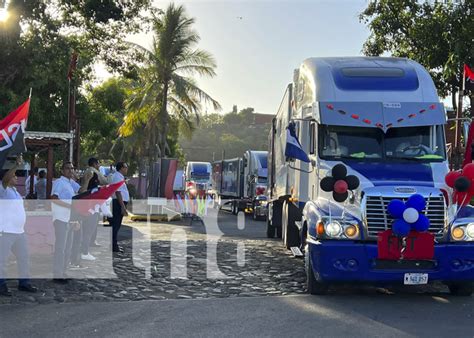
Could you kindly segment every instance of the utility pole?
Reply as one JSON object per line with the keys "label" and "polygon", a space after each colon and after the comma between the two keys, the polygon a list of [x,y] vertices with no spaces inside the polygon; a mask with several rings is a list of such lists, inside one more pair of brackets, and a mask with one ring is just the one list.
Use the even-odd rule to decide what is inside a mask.
{"label": "utility pole", "polygon": [[74,51],[71,56],[71,58],[67,77],[68,79],[68,132],[74,133],[74,138],[69,141],[68,157],[71,162],[77,167],[79,166],[79,162],[80,132],[80,123],[78,118],[76,114],[76,90],[74,81],[73,77],[77,66],[78,54]]}
{"label": "utility pole", "polygon": [[[456,113],[455,128],[455,144],[452,161],[452,165],[455,170],[462,168],[463,159],[463,155],[461,147],[461,121],[463,113],[463,99],[465,87],[465,72],[463,67],[461,74],[458,98],[458,104]],[[470,146],[466,144],[466,147]],[[467,140],[464,141],[467,143]]]}

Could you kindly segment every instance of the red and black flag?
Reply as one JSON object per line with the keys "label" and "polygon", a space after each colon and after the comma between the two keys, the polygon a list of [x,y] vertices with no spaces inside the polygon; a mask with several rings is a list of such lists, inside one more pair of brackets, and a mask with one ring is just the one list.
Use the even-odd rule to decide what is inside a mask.
{"label": "red and black flag", "polygon": [[73,208],[76,213],[83,216],[87,216],[95,213],[100,211],[101,206],[126,182],[122,181],[116,183],[104,186],[84,192],[73,197],[74,202],[73,204]]}
{"label": "red and black flag", "polygon": [[2,169],[7,157],[17,155],[26,151],[24,140],[24,135],[27,123],[30,103],[30,99],[25,102],[15,110],[9,113],[4,119],[0,121],[0,169]]}
{"label": "red and black flag", "polygon": [[464,81],[465,81],[464,85],[464,89],[467,91],[469,91],[474,92],[474,71],[470,69],[470,67],[469,66],[465,64],[464,67]]}

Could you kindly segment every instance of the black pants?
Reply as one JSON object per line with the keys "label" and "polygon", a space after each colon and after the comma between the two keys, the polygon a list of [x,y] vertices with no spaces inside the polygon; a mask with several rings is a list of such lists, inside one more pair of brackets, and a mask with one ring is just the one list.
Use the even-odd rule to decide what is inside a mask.
{"label": "black pants", "polygon": [[[112,206],[112,211],[113,217],[111,218],[111,222],[113,234],[112,239],[112,249],[114,250],[118,250],[118,245],[117,241],[118,233],[122,224],[123,216],[121,207],[117,199],[113,199]],[[127,202],[124,202],[125,205],[127,205]]]}

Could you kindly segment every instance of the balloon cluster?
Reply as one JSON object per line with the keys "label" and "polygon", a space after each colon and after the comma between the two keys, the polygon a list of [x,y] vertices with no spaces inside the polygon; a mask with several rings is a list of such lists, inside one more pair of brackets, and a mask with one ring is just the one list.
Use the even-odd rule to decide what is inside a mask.
{"label": "balloon cluster", "polygon": [[401,237],[405,237],[413,230],[420,232],[428,231],[430,224],[429,220],[422,212],[426,206],[426,202],[423,196],[415,194],[408,199],[406,203],[400,200],[396,199],[393,200],[388,204],[387,209],[390,215],[395,219],[392,225],[392,230],[394,234]]}
{"label": "balloon cluster", "polygon": [[333,192],[333,197],[335,201],[340,202],[344,202],[348,197],[348,190],[353,190],[358,188],[360,182],[357,176],[353,175],[347,175],[347,168],[342,164],[338,164],[333,167],[331,172],[333,176],[328,176],[323,178],[320,182],[320,186],[323,191],[329,192]]}
{"label": "balloon cluster", "polygon": [[454,190],[453,195],[453,202],[459,205],[463,206],[468,204],[474,195],[474,163],[465,165],[462,170],[449,172],[446,176],[445,179],[446,184]]}

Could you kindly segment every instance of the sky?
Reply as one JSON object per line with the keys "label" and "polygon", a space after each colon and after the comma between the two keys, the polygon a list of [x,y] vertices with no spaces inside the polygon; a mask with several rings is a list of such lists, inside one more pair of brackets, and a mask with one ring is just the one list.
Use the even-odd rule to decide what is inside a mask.
{"label": "sky", "polygon": [[[283,95],[287,84],[291,82],[294,70],[308,57],[325,56],[354,56],[361,55],[362,45],[369,35],[369,31],[364,24],[359,22],[358,15],[367,5],[368,0],[307,0],[277,1],[259,0],[249,1],[224,0],[214,1],[174,1],[184,5],[189,16],[196,18],[195,28],[201,37],[198,47],[211,53],[217,61],[217,77],[198,79],[199,86],[220,103],[224,113],[232,110],[234,104],[239,110],[251,106],[259,113],[275,114]],[[138,34],[129,39],[146,47],[151,44],[152,34]],[[158,8],[165,8],[170,1],[154,1]],[[208,113],[212,113],[212,108],[208,108]]]}

